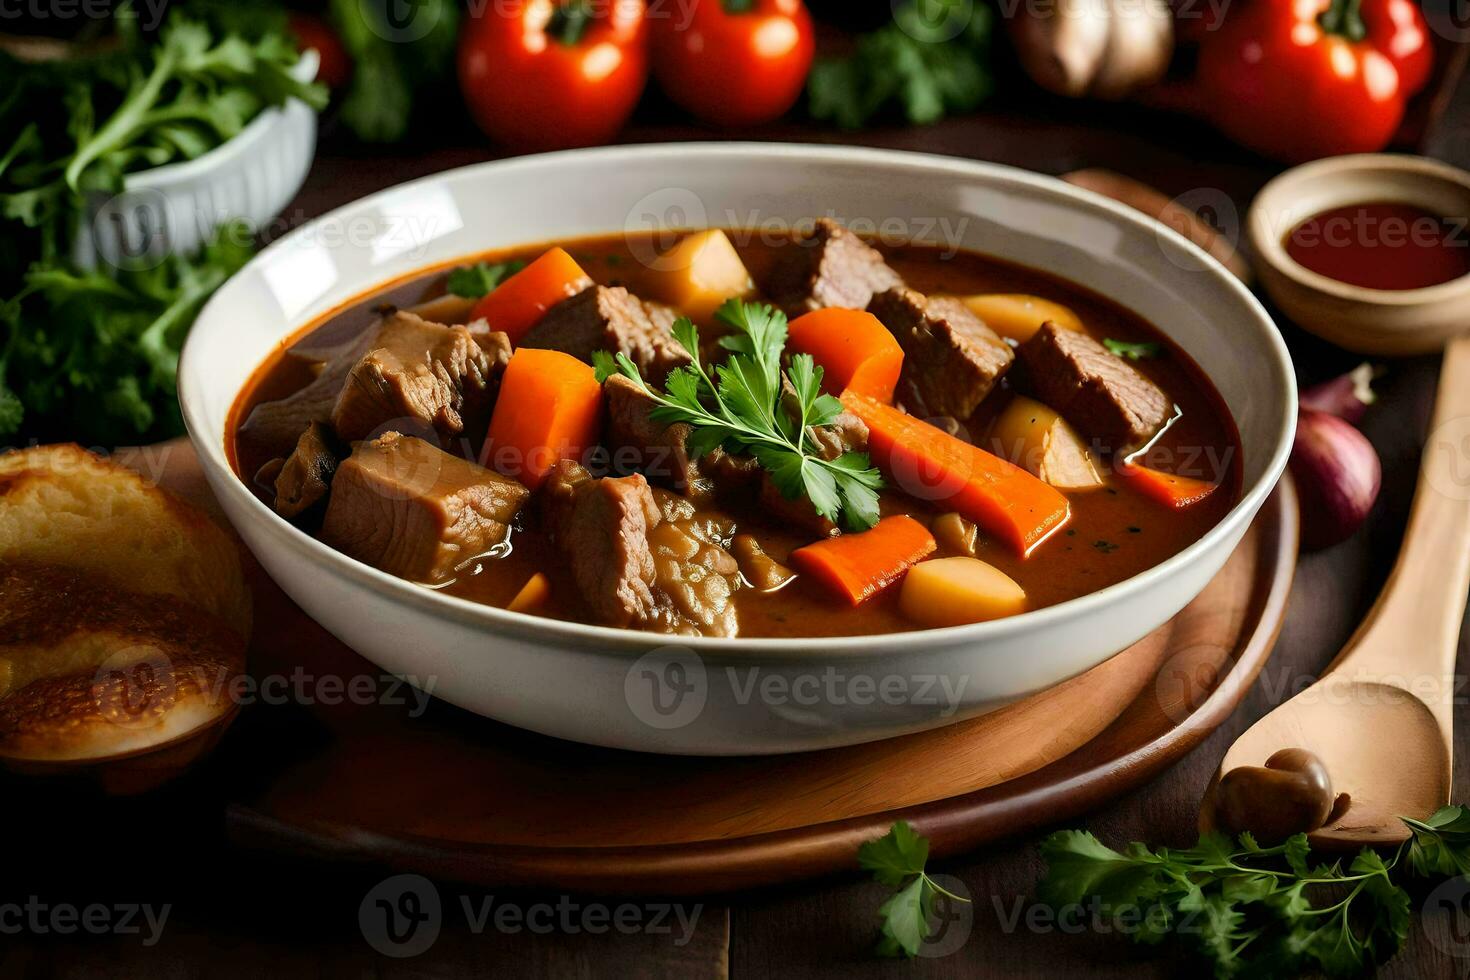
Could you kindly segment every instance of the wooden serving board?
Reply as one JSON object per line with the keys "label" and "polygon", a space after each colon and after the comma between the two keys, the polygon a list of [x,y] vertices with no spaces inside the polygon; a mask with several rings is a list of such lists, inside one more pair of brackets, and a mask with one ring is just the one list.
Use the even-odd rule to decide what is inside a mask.
{"label": "wooden serving board", "polygon": [[[709,893],[774,883],[852,867],[856,846],[904,817],[930,837],[937,856],[1071,816],[1142,783],[1198,743],[1230,714],[1268,657],[1284,614],[1296,557],[1297,507],[1289,483],[1274,493],[1230,562],[1199,598],[1159,631],[1080,677],[988,715],[925,733],[865,745],[785,757],[702,759],[656,756],[586,747],[513,729],[435,701],[421,713],[374,668],[319,628],[255,568],[257,612],[250,670],[254,678],[305,678],[289,686],[319,696],[247,707],[221,750],[227,763],[249,773],[228,813],[231,834],[244,843],[383,863],[451,879],[611,892]],[[171,444],[164,483],[213,508],[188,445]],[[389,699],[409,704],[342,703],[355,678]]]}

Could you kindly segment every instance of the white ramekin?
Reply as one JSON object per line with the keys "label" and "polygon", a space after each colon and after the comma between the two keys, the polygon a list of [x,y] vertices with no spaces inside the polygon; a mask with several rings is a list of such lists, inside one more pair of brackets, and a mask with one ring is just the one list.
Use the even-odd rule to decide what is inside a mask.
{"label": "white ramekin", "polygon": [[[294,97],[281,106],[264,110],[233,138],[199,157],[135,173],[126,177],[122,193],[91,203],[74,241],[73,258],[84,269],[102,263],[123,268],[157,265],[168,254],[192,254],[208,241],[215,228],[226,221],[241,220],[254,232],[265,227],[293,199],[303,185],[315,154],[316,111]],[[314,79],[319,60],[316,50],[307,50],[291,72],[300,80]]]}

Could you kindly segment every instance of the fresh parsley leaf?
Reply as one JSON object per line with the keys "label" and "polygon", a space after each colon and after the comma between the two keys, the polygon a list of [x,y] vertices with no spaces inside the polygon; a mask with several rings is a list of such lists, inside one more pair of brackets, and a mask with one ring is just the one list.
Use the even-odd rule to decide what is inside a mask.
{"label": "fresh parsley leaf", "polygon": [[284,11],[252,6],[247,15],[228,0],[193,0],[173,7],[158,34],[144,34],[136,17],[120,13],[107,24],[115,33],[104,51],[44,63],[0,65],[0,133],[10,134],[0,141],[0,436],[7,440],[74,440],[94,445],[132,444],[169,437],[183,431],[174,387],[179,349],[203,302],[254,252],[253,232],[235,224],[219,228],[214,241],[194,255],[172,254],[138,268],[129,263],[81,268],[72,261],[78,230],[88,228],[93,206],[116,195],[134,171],[199,157],[238,133],[263,110],[293,97],[322,109],[328,91],[291,76],[300,55],[285,35]]}
{"label": "fresh parsley leaf", "polygon": [[1161,344],[1157,342],[1128,342],[1106,337],[1103,343],[1107,350],[1120,357],[1130,360],[1136,361],[1156,358],[1161,355],[1163,349]]}
{"label": "fresh parsley leaf", "polygon": [[456,268],[449,274],[446,287],[448,292],[459,297],[477,299],[489,294],[505,280],[523,269],[527,263],[521,260],[512,260],[506,262],[494,263],[478,262],[473,265]]}
{"label": "fresh parsley leaf", "polygon": [[822,453],[813,431],[834,423],[841,402],[820,393],[821,372],[808,357],[796,356],[790,374],[781,369],[781,353],[787,338],[786,316],[768,305],[731,300],[715,314],[732,331],[719,342],[731,355],[711,370],[702,362],[698,329],[687,317],[678,319],[670,332],[690,357],[690,363],[668,374],[663,393],[650,387],[627,355],[596,351],[592,361],[599,381],[619,372],[636,384],[657,403],[650,417],[666,425],[680,423],[691,426],[690,451],[699,457],[719,446],[733,453],[752,454],[785,498],[809,500],[820,515],[853,531],[867,530],[879,520],[878,495],[883,479],[864,454],[847,453],[829,461]]}
{"label": "fresh parsley leaf", "polygon": [[929,889],[927,877],[920,874],[898,890],[880,906],[878,913],[882,922],[881,928],[882,936],[878,949],[881,955],[893,957],[900,956],[916,957],[924,939],[929,935],[929,921],[932,911],[932,893]]}
{"label": "fresh parsley leaf", "polygon": [[592,353],[592,362],[597,382],[602,384],[611,376],[620,373],[617,361],[611,352],[604,350],[597,350]]}
{"label": "fresh parsley leaf", "polygon": [[871,872],[877,882],[897,890],[878,909],[881,925],[881,938],[877,948],[880,955],[914,957],[929,934],[936,896],[941,894],[955,901],[969,901],[941,888],[925,872],[930,843],[903,820],[893,824],[885,836],[862,844],[858,850],[858,866]]}
{"label": "fresh parsley leaf", "polygon": [[859,38],[852,54],[844,59],[821,59],[813,66],[808,82],[809,111],[815,119],[831,121],[844,129],[859,129],[891,108],[897,108],[911,124],[929,124],[949,115],[971,111],[988,97],[994,85],[989,69],[992,14],[988,7],[965,0],[909,0],[895,6],[893,22]]}
{"label": "fresh parsley leaf", "polygon": [[1144,909],[1143,928],[1133,931],[1136,941],[1152,943],[1172,934],[1184,940],[1213,965],[1216,976],[1278,976],[1317,970],[1333,975],[1361,975],[1394,956],[1410,930],[1411,900],[1399,880],[1407,873],[1432,877],[1463,875],[1470,866],[1470,809],[1447,806],[1425,821],[1403,818],[1414,836],[1388,858],[1365,848],[1345,867],[1338,861],[1308,870],[1309,840],[1301,833],[1276,846],[1264,847],[1246,833],[1233,842],[1219,834],[1204,837],[1188,850],[1151,849],[1136,842],[1120,853],[1080,830],[1053,834],[1040,847],[1049,868],[1038,889],[1041,899],[1057,907],[1095,901],[1111,916]]}
{"label": "fresh parsley leaf", "polygon": [[1439,810],[1424,822],[1404,818],[1412,833],[1409,849],[1409,861],[1416,874],[1425,877],[1464,875],[1470,874],[1470,807],[1448,806]]}
{"label": "fresh parsley leaf", "polygon": [[865,843],[858,848],[859,867],[872,872],[876,881],[895,888],[912,875],[922,874],[928,859],[929,843],[905,821],[899,821],[893,824],[886,836]]}

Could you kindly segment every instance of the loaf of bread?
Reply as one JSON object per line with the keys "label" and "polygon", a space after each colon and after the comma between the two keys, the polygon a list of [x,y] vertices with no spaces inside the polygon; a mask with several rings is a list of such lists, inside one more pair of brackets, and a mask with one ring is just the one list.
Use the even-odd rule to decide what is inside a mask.
{"label": "loaf of bread", "polygon": [[71,445],[36,448],[0,455],[0,761],[23,768],[115,760],[175,748],[222,726],[235,713],[234,686],[243,671],[252,605],[234,541],[200,511],[121,466]]}

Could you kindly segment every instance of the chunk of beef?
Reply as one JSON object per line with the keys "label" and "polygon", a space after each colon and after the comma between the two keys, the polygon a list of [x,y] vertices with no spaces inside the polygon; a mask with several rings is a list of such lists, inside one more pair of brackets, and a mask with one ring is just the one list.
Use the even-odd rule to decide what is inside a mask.
{"label": "chunk of beef", "polygon": [[305,348],[300,356],[317,363],[318,373],[311,382],[282,399],[264,402],[255,406],[241,427],[240,438],[274,456],[284,456],[291,452],[302,432],[313,423],[329,424],[336,401],[350,370],[373,345],[382,326],[382,321],[378,321],[351,340],[330,348]]}
{"label": "chunk of beef", "polygon": [[911,411],[927,416],[947,415],[965,419],[971,415],[1013,363],[1014,355],[1010,347],[959,300],[950,298],[928,298],[912,289],[897,288],[876,295],[867,309],[893,333],[905,353],[898,389],[899,398]]}
{"label": "chunk of beef", "polygon": [[507,333],[491,330],[487,320],[481,318],[470,322],[464,326],[489,358],[490,372],[494,384],[498,385],[499,380],[513,353],[513,347]]}
{"label": "chunk of beef", "polygon": [[413,424],[431,428],[444,442],[482,423],[493,401],[496,363],[466,327],[435,324],[413,314],[399,311],[386,318],[371,348],[350,370],[332,411],[332,424],[339,437],[350,442],[376,435],[386,424],[399,428]]}
{"label": "chunk of beef", "polygon": [[599,622],[616,627],[636,626],[653,618],[656,610],[654,560],[648,544],[648,531],[662,520],[645,478],[640,475],[617,479],[596,479],[577,463],[564,460],[554,465],[541,489],[545,520],[553,538],[571,562],[573,576],[590,612]]}
{"label": "chunk of beef", "polygon": [[817,428],[812,435],[824,459],[833,460],[848,452],[863,452],[867,450],[869,438],[869,429],[863,421],[850,412],[842,411],[837,414],[830,425]]}
{"label": "chunk of beef", "polygon": [[690,521],[662,522],[650,532],[649,541],[655,564],[655,585],[659,603],[654,621],[644,627],[671,634],[733,637],[738,634],[738,614],[732,598],[741,585],[739,565],[721,543],[707,537],[707,526],[697,516]]}
{"label": "chunk of beef", "polygon": [[786,249],[766,285],[765,293],[792,318],[818,309],[833,307],[862,310],[867,307],[874,294],[904,285],[902,278],[886,264],[881,254],[834,220],[822,217],[816,221],[814,229]]}
{"label": "chunk of beef", "polygon": [[642,474],[621,478],[594,478],[576,462],[563,461],[554,466],[542,488],[545,524],[571,563],[574,578],[591,614],[602,624],[671,633],[734,636],[739,628],[731,598],[739,583],[737,565],[689,503],[672,497],[669,515],[680,519],[667,520],[655,494]]}
{"label": "chunk of beef", "polygon": [[1090,336],[1080,332],[1064,329],[1048,320],[1018,351],[1029,381],[1038,398],[1106,450],[1123,451],[1139,447],[1155,435],[1173,414],[1173,404],[1161,389]]}
{"label": "chunk of beef", "polygon": [[334,475],[339,464],[340,454],[337,441],[328,427],[320,422],[312,422],[301,435],[293,452],[285,460],[273,482],[275,493],[274,505],[277,512],[289,520],[294,520],[312,511],[326,499]]}
{"label": "chunk of beef", "polygon": [[612,374],[603,385],[607,414],[605,441],[615,469],[621,472],[636,470],[643,473],[650,481],[693,496],[706,495],[711,483],[701,473],[699,460],[689,458],[687,447],[690,427],[683,423],[666,424],[653,420],[652,414],[657,402],[629,378]]}
{"label": "chunk of beef", "polygon": [[677,315],[666,307],[644,302],[621,287],[593,286],[555,306],[522,339],[521,346],[562,351],[589,362],[594,352],[601,350],[624,353],[637,365],[647,381],[661,386],[671,370],[689,362],[688,356],[673,338],[671,328]]}
{"label": "chunk of beef", "polygon": [[339,466],[333,482],[321,535],[324,542],[372,566],[413,581],[434,584],[448,580],[462,564],[506,541],[509,526],[530,493],[522,484],[442,451],[420,439],[389,432],[374,441],[355,444],[352,455]]}

